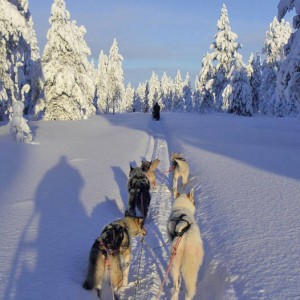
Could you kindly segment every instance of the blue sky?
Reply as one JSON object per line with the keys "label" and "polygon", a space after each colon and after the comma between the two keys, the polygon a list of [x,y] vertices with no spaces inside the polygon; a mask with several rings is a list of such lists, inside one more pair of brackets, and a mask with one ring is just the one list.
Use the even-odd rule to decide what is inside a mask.
{"label": "blue sky", "polygon": [[[131,82],[135,87],[139,83],[149,79],[153,69],[160,77],[164,71],[173,78],[180,69],[183,78],[188,71],[193,85],[196,75],[200,72],[202,57],[209,49],[210,45],[214,40],[214,36],[217,31],[216,23],[220,15],[222,4],[225,3],[227,7],[231,28],[238,36],[238,42],[242,44],[241,53],[245,62],[249,59],[251,52],[261,51],[267,30],[277,12],[277,5],[280,0],[232,0],[228,1],[176,0],[105,0],[65,0],[67,8],[71,15],[71,20],[76,20],[78,25],[83,25],[87,31],[85,38],[92,52],[92,56],[97,64],[99,54],[102,49],[107,55],[115,37],[117,40],[120,54],[125,58],[123,64],[125,83]],[[48,20],[50,16],[50,11],[53,0],[29,0],[29,6],[33,19],[42,55],[46,39],[46,35],[49,28]],[[287,16],[291,19],[293,12]]]}

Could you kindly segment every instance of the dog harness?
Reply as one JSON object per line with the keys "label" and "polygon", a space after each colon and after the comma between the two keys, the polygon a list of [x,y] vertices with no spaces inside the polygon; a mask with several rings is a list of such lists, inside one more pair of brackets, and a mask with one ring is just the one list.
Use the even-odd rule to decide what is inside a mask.
{"label": "dog harness", "polygon": [[[174,230],[173,233],[170,233],[171,239],[173,241],[175,237],[180,236],[181,236],[186,232],[188,231],[192,224],[188,221],[183,218],[184,217],[188,215],[184,214],[181,214],[179,217],[171,219],[170,221],[173,222],[175,222]],[[186,226],[181,229],[181,231],[177,231],[176,229],[178,225],[181,222],[186,222]]]}

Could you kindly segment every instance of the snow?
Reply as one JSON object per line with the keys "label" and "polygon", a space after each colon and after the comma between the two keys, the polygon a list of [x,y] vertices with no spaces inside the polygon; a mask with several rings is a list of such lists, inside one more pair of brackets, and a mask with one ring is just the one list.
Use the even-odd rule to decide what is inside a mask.
{"label": "snow", "polygon": [[[153,190],[149,214],[146,224],[147,235],[143,243],[138,237],[133,244],[133,256],[129,276],[129,286],[121,290],[121,299],[155,299],[166,271],[170,256],[166,230],[166,224],[172,202],[170,190],[171,176],[168,172],[170,153],[181,151],[189,162],[191,173],[190,182],[185,190],[195,187],[196,218],[202,233],[205,252],[204,264],[199,274],[196,299],[300,299],[300,200],[300,121],[295,118],[273,118],[258,116],[248,118],[225,114],[212,114],[208,115],[164,113],[160,122],[153,122],[149,114],[135,113],[121,115],[93,116],[89,120],[71,121],[29,121],[35,142],[25,144],[13,142],[9,134],[9,125],[0,126],[0,179],[0,299],[96,299],[96,293],[84,290],[81,286],[85,275],[90,247],[105,225],[122,216],[127,205],[127,193],[126,186],[130,163],[139,165],[141,160],[159,158],[161,162],[157,174],[157,187]],[[169,299],[171,294],[171,282],[168,278],[161,299]],[[106,299],[111,299],[110,289],[106,287]],[[137,288],[135,284],[139,276],[141,280]],[[184,289],[180,294],[180,299],[184,299]]]}

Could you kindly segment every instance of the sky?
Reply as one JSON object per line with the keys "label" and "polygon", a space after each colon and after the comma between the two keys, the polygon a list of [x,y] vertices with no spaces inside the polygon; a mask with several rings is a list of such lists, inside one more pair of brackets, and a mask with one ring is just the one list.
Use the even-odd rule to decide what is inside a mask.
{"label": "sky", "polygon": [[[242,48],[240,52],[243,56],[244,62],[247,62],[252,52],[261,51],[269,25],[277,14],[277,5],[279,1],[269,0],[255,0],[247,1],[243,0],[217,1],[190,0],[186,1],[178,0],[156,0],[152,1],[116,0],[105,1],[101,0],[66,0],[66,5],[72,20],[76,20],[78,25],[83,25],[87,31],[85,38],[92,52],[92,56],[97,66],[99,54],[102,49],[107,55],[115,37],[117,40],[120,54],[125,58],[123,64],[125,83],[131,82],[134,86],[149,79],[153,70],[160,76],[165,72],[170,76],[174,78],[179,69],[183,78],[188,71],[193,85],[196,76],[200,71],[203,55],[210,49],[210,45],[214,40],[214,36],[217,32],[216,24],[219,17],[223,2],[227,7],[231,28],[238,36],[238,42],[242,44]],[[40,47],[42,53],[46,40],[46,35],[49,28],[49,21],[52,0],[28,0]],[[287,20],[291,20],[294,14],[290,12],[287,16]]]}

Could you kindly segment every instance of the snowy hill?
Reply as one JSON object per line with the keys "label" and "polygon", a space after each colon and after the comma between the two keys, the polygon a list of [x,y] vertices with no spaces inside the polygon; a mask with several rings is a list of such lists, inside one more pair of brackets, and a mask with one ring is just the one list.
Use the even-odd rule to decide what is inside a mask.
{"label": "snowy hill", "polygon": [[[49,299],[97,299],[95,292],[88,292],[81,287],[85,275],[89,250],[93,242],[107,223],[122,217],[127,204],[127,192],[126,187],[130,163],[139,165],[141,160],[159,158],[161,162],[157,176],[157,187],[152,193],[149,217],[146,224],[147,234],[143,247],[139,238],[134,241],[132,263],[129,276],[130,285],[121,291],[121,299],[155,299],[169,261],[169,249],[165,229],[172,202],[170,190],[169,157],[171,152],[182,152],[190,164],[191,178],[187,190],[194,186],[196,195],[196,217],[202,233],[205,252],[204,264],[199,274],[196,299],[210,300],[229,299],[300,299],[300,158],[300,119],[255,117],[249,118],[218,114],[203,116],[196,114],[162,114],[162,122],[153,122],[148,114],[135,113],[118,115],[95,116],[88,120],[76,121],[30,121],[34,137],[34,144],[21,144],[13,142],[8,134],[9,126],[0,126],[0,192],[0,299],[28,299],[32,300]],[[161,299],[170,299],[171,283],[168,279]],[[107,288],[107,300],[112,298]],[[139,278],[139,286],[134,285]],[[180,297],[185,298],[182,290]]]}

